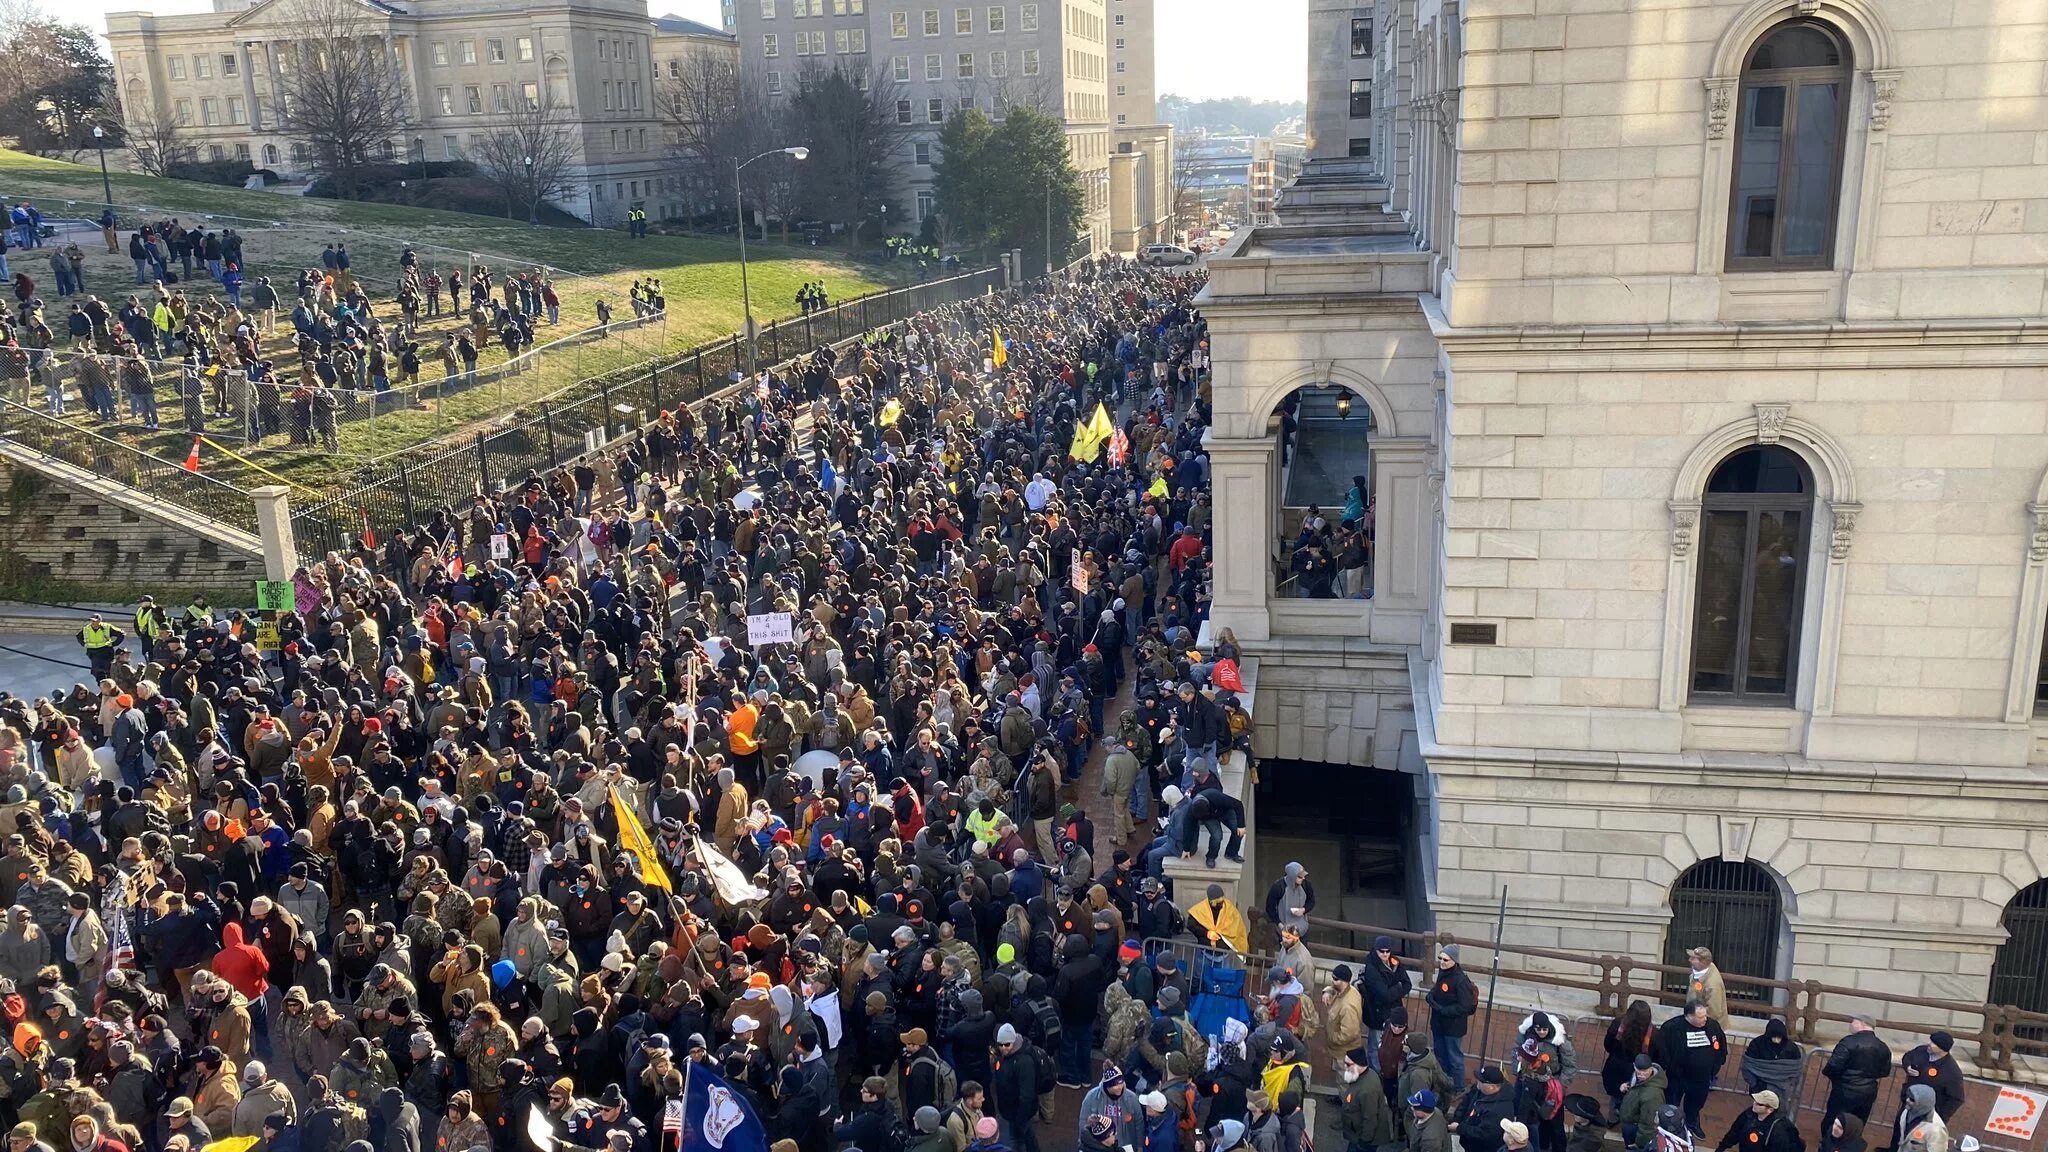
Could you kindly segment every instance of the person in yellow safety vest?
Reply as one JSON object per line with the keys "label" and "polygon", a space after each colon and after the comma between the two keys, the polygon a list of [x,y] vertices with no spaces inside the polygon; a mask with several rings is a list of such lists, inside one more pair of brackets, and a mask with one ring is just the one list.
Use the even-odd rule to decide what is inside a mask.
{"label": "person in yellow safety vest", "polygon": [[114,654],[125,641],[126,635],[122,630],[104,622],[100,614],[92,614],[86,626],[79,631],[77,638],[87,654],[92,673],[96,678],[105,679],[109,676]]}
{"label": "person in yellow safety vest", "polygon": [[195,596],[186,609],[184,624],[188,628],[212,624],[212,611],[204,596]]}
{"label": "person in yellow safety vest", "polygon": [[135,615],[136,636],[146,647],[153,646],[171,630],[171,622],[165,611],[156,604],[152,596],[145,595],[139,602]]}

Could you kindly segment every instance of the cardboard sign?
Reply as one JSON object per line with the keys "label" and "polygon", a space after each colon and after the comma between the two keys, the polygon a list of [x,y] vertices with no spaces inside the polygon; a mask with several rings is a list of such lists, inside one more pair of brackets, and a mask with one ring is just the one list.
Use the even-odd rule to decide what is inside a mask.
{"label": "cardboard sign", "polygon": [[1072,553],[1072,558],[1070,568],[1070,585],[1078,594],[1086,594],[1090,588],[1089,575],[1083,563],[1081,551],[1077,548]]}
{"label": "cardboard sign", "polygon": [[793,637],[792,618],[789,613],[769,613],[747,616],[747,641],[750,646],[766,644],[791,642]]}
{"label": "cardboard sign", "polygon": [[260,651],[275,651],[282,647],[278,626],[273,622],[263,622],[258,625],[254,642]]}
{"label": "cardboard sign", "polygon": [[262,580],[256,582],[256,605],[259,611],[289,611],[295,609],[295,585],[289,581],[278,581]]}
{"label": "cardboard sign", "polygon": [[489,551],[491,558],[498,560],[505,560],[510,558],[511,553],[508,535],[500,533],[491,535],[489,542]]}
{"label": "cardboard sign", "polygon": [[1986,1132],[2012,1136],[2030,1142],[2033,1138],[2041,1119],[2044,1106],[2048,1106],[2048,1095],[2042,1095],[2012,1086],[2000,1086],[1998,1095],[1984,1124]]}

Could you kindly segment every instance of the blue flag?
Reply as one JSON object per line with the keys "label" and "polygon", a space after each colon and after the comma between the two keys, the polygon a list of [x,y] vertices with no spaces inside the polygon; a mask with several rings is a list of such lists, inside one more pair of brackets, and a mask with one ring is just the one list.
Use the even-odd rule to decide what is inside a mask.
{"label": "blue flag", "polygon": [[837,483],[836,472],[831,463],[829,457],[820,457],[819,480],[822,489],[828,495],[836,495]]}
{"label": "blue flag", "polygon": [[685,1064],[686,1081],[679,1152],[767,1152],[769,1142],[763,1124],[744,1099],[713,1071],[693,1061]]}

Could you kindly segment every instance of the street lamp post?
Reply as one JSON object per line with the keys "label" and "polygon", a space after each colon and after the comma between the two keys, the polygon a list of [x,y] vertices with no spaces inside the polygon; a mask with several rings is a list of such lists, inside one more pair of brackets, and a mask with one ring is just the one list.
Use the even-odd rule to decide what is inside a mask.
{"label": "street lamp post", "polygon": [[537,225],[537,198],[533,184],[534,180],[534,159],[531,155],[524,158],[526,171],[526,188],[529,204],[529,225]]}
{"label": "street lamp post", "polygon": [[103,190],[105,206],[110,209],[112,205],[111,187],[105,158],[104,139],[105,134],[102,126],[95,124],[92,131],[99,157],[99,161],[102,174]]}
{"label": "street lamp post", "polygon": [[747,372],[751,376],[756,370],[755,323],[752,315],[747,263],[744,207],[740,176],[741,170],[755,161],[769,156],[785,154],[798,161],[808,158],[808,149],[802,145],[768,150],[744,161],[734,158],[734,173],[736,220],[738,228],[743,297],[744,327]]}

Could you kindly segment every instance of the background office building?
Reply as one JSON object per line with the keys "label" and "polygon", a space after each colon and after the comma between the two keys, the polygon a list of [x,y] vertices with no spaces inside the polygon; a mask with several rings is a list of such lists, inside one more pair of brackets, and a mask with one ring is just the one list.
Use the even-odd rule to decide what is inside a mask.
{"label": "background office building", "polygon": [[[577,5],[549,0],[497,5],[470,0],[425,0],[412,4],[367,3],[360,16],[366,34],[383,37],[403,80],[410,124],[383,147],[381,158],[411,162],[461,160],[471,156],[500,114],[547,97],[568,110],[574,153],[569,192],[555,203],[566,212],[601,223],[619,222],[635,203],[658,219],[687,214],[691,197],[671,173],[657,103],[663,76],[691,52],[733,53],[731,35],[677,17],[650,18],[643,0],[613,0]],[[109,13],[106,29],[130,129],[144,116],[165,115],[182,126],[180,136],[199,160],[246,160],[290,180],[309,174],[310,155],[280,131],[275,112],[284,70],[290,66],[294,21],[287,3],[216,0],[212,12],[168,16],[136,11]]]}
{"label": "background office building", "polygon": [[1158,236],[1170,201],[1170,133],[1155,123],[1152,0],[1035,0],[964,4],[943,0],[730,0],[725,9],[728,30],[735,36],[743,71],[759,77],[769,95],[788,95],[804,72],[842,67],[885,86],[903,132],[897,176],[903,218],[917,225],[937,211],[933,180],[941,129],[951,113],[971,105],[1000,120],[1016,104],[1030,104],[1062,119],[1085,197],[1088,251],[1129,250]]}

